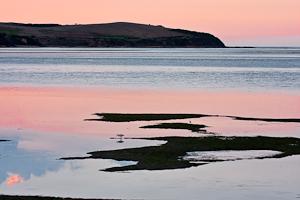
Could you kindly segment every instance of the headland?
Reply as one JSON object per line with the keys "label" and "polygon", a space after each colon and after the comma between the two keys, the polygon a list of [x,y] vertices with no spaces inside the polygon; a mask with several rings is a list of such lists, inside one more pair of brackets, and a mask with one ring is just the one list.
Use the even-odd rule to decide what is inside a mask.
{"label": "headland", "polygon": [[166,28],[160,25],[159,26],[124,22],[116,22],[116,23],[76,25],[44,24],[34,24],[12,23],[0,23],[0,47],[137,47],[141,48],[146,47],[173,47],[184,48],[188,47],[195,48],[224,48],[225,46],[223,42],[218,38],[208,33],[199,32],[180,29],[176,29]]}

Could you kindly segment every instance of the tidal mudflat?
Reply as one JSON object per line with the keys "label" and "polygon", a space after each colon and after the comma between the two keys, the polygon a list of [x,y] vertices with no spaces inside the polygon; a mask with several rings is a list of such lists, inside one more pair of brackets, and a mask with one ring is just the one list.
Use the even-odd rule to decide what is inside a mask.
{"label": "tidal mudflat", "polygon": [[[280,158],[282,157],[300,154],[300,139],[296,138],[277,138],[263,137],[259,136],[259,137],[184,137],[174,137],[152,138],[151,139],[167,141],[167,143],[157,147],[146,147],[120,150],[91,152],[89,157],[77,157],[61,158],[65,160],[72,159],[94,159],[98,158],[107,159],[112,159],[120,161],[136,161],[137,163],[133,165],[103,169],[105,171],[117,171],[140,170],[156,170],[175,169],[186,168],[206,164],[209,162],[213,162],[224,161],[218,158],[214,159],[199,158],[192,161],[203,161],[199,163],[191,162],[186,159],[182,159],[189,152],[200,151],[230,151],[234,150],[239,151],[243,150],[244,151],[249,150],[250,154],[254,150],[262,150],[277,151],[276,154],[272,154],[258,157],[259,158]],[[242,158],[233,158],[233,160],[240,159]],[[251,158],[256,158],[254,154]]]}
{"label": "tidal mudflat", "polygon": [[[268,48],[238,49],[72,49],[46,48],[39,49],[14,49],[0,49],[0,139],[5,141],[0,141],[0,194],[13,195],[115,199],[199,199],[199,196],[208,199],[251,199],[255,198],[268,199],[293,199],[299,197],[299,157],[298,153],[299,127],[299,64],[300,54],[298,48],[272,49]],[[119,159],[125,151],[140,153],[139,148],[159,152],[157,157],[153,155],[152,160],[172,159],[192,166],[175,169],[167,161],[165,169],[150,170],[145,167],[138,170],[120,170],[125,168],[139,166],[139,160],[131,158]],[[104,121],[93,113],[147,114],[159,114],[150,120],[138,120],[134,119]],[[65,160],[59,158],[75,157],[80,158],[91,156],[87,152],[103,153],[108,152],[116,155],[104,158]],[[211,140],[219,141],[204,148],[204,144],[193,147],[179,144],[189,139],[191,146],[197,140],[204,142]],[[171,153],[167,155],[156,150],[168,148],[168,145],[185,148],[175,153],[175,148],[170,148]],[[168,114],[167,118],[155,118],[162,114]],[[242,144],[243,139],[256,142]],[[178,113],[186,116],[175,117]],[[198,116],[189,116],[195,112]],[[121,139],[116,135],[124,135]],[[108,172],[112,168],[116,172]]]}
{"label": "tidal mudflat", "polygon": [[[93,159],[97,158],[108,159],[112,159],[120,161],[136,161],[137,163],[133,165],[103,169],[105,171],[117,171],[140,170],[159,170],[172,169],[187,168],[200,165],[207,164],[208,160],[210,162],[224,161],[217,158],[213,159],[199,158],[193,161],[203,161],[200,163],[191,162],[187,159],[181,159],[189,154],[187,153],[198,151],[230,151],[234,150],[239,151],[244,150],[255,153],[253,150],[260,150],[277,151],[277,153],[258,157],[259,158],[269,158],[273,157],[278,158],[300,154],[300,140],[297,138],[286,138],[264,137],[260,136],[256,137],[230,137],[209,136],[205,137],[172,137],[148,138],[148,140],[160,140],[167,141],[167,143],[154,147],[146,147],[109,151],[104,151],[90,152],[91,156],[85,157],[74,157],[62,158],[63,160],[76,159]],[[114,122],[145,121],[155,121],[162,120],[166,121],[174,119],[191,119],[196,118],[207,117],[210,115],[194,114],[135,114],[101,113],[95,114],[101,118],[97,119],[90,119],[90,120]],[[182,129],[189,130],[193,132],[207,132],[203,128],[208,127],[204,125],[194,124],[188,123],[162,123],[154,125],[143,126],[139,128],[160,129]],[[279,122],[300,122],[300,119],[278,119],[231,117],[237,120],[249,120],[256,121]],[[233,160],[238,159],[242,159],[240,158],[233,158]],[[214,133],[209,133],[210,135],[214,135]],[[124,135],[120,135],[121,139]],[[253,154],[252,158],[256,158]]]}

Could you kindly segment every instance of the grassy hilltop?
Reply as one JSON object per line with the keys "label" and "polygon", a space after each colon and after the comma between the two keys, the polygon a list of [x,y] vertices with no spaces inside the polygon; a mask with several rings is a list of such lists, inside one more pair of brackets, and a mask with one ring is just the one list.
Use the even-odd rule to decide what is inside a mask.
{"label": "grassy hilltop", "polygon": [[185,30],[179,29],[172,29],[159,26],[122,22],[118,22],[116,23],[100,24],[78,25],[41,24],[2,23],[0,23],[0,46],[39,46],[62,47],[214,47],[221,48],[225,46],[221,40],[211,34]]}

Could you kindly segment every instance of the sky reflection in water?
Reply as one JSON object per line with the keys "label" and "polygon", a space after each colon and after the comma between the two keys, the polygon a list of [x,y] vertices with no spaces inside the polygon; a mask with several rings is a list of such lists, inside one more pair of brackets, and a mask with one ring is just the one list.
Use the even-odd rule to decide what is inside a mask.
{"label": "sky reflection in water", "polygon": [[118,124],[103,122],[88,122],[82,120],[96,117],[91,114],[98,112],[125,113],[188,113],[250,117],[279,118],[300,118],[299,96],[294,95],[272,94],[241,93],[225,92],[194,92],[167,90],[158,91],[154,90],[133,90],[106,88],[86,88],[57,88],[53,87],[47,88],[9,88],[0,88],[1,103],[6,106],[1,106],[0,126],[4,128],[13,128],[26,129],[55,132],[63,132],[81,134],[93,134],[110,137],[115,135],[119,133],[120,127],[125,126],[129,129],[131,125],[122,123]]}
{"label": "sky reflection in water", "polygon": [[[85,156],[89,151],[128,148],[149,145],[158,145],[164,142],[125,139],[123,143],[117,143],[117,139],[109,139],[121,133],[128,137],[148,137],[177,135],[182,136],[200,136],[200,134],[181,130],[140,129],[141,126],[159,123],[164,121],[119,123],[88,121],[83,119],[98,118],[92,113],[99,112],[142,113],[196,113],[259,117],[299,118],[300,112],[296,110],[299,100],[299,96],[276,94],[270,94],[211,92],[201,92],[138,90],[127,90],[108,88],[34,88],[30,87],[14,88],[5,87],[0,89],[1,101],[6,106],[1,108],[0,133],[1,139],[8,139],[13,141],[0,142],[1,155],[0,160],[1,165],[0,188],[6,194],[33,194],[84,197],[104,197],[126,198],[147,197],[145,186],[134,196],[124,190],[133,191],[122,184],[129,184],[125,177],[133,179],[119,173],[115,175],[99,172],[100,169],[115,166],[134,164],[128,161],[120,162],[109,160],[84,160],[70,161],[56,160],[61,157],[74,156]],[[206,117],[197,119],[170,120],[170,122],[189,122],[208,125],[207,131],[216,133],[220,135],[239,135],[244,136],[261,135],[285,137],[290,136],[299,138],[299,123],[286,123],[250,121],[239,121],[224,117]],[[89,182],[93,182],[98,178],[102,180],[96,186],[105,189],[104,183],[115,184],[111,179],[119,180],[121,184],[116,184],[121,196],[113,195],[112,188],[106,192],[99,194]],[[150,178],[149,187],[154,189],[154,182],[160,179],[149,176],[149,172],[129,172],[135,174],[134,178],[140,182]],[[84,187],[85,192],[79,193],[73,190],[78,187]],[[66,185],[64,189],[55,188],[54,182],[60,182],[59,186]],[[19,179],[18,183],[9,184],[12,178]],[[184,171],[164,173],[173,173],[176,177]],[[164,178],[165,184],[170,184],[167,180],[174,178]],[[171,184],[172,192],[177,187]],[[138,187],[134,184],[130,183],[132,188]],[[217,179],[217,175],[211,179]]]}
{"label": "sky reflection in water", "polygon": [[[98,171],[109,167],[134,164],[130,161],[119,162],[112,160],[57,160],[62,157],[73,156],[84,156],[90,151],[129,148],[163,144],[163,141],[147,141],[139,139],[125,139],[129,137],[183,136],[202,136],[202,134],[184,130],[142,129],[138,127],[165,122],[160,121],[120,123],[91,121],[84,121],[84,119],[98,118],[92,113],[182,113],[267,118],[300,118],[299,82],[297,78],[299,73],[299,49],[290,50],[286,49],[229,49],[225,50],[207,49],[154,49],[115,52],[95,50],[90,52],[64,49],[0,49],[1,76],[0,93],[0,139],[11,140],[0,143],[0,193],[7,194],[46,195],[54,196],[96,198],[163,199],[199,199],[199,195],[205,199],[236,198],[252,199],[258,196],[262,199],[294,199],[300,197],[299,188],[299,156],[276,159],[230,161],[206,165],[188,169],[156,171],[138,171],[126,173],[111,173]],[[208,125],[207,132],[228,136],[254,136],[259,135],[279,137],[300,137],[300,123],[288,123],[253,121],[240,121],[225,117],[205,117],[197,119],[172,120],[168,121]],[[110,139],[118,134],[125,134],[124,143],[117,143],[118,139]],[[71,79],[65,77],[68,73],[72,74]]]}
{"label": "sky reflection in water", "polygon": [[249,199],[258,196],[264,199],[295,199],[299,193],[299,179],[294,172],[299,172],[300,156],[293,156],[280,159],[248,160],[234,161],[215,163],[185,170],[144,171],[138,171],[127,173],[111,173],[98,171],[99,166],[108,167],[114,165],[108,160],[88,160],[84,161],[80,160],[65,162],[58,171],[52,171],[48,170],[41,176],[31,175],[30,178],[23,183],[19,183],[12,187],[8,186],[4,181],[0,186],[1,190],[7,194],[37,194],[50,196],[57,195],[64,197],[106,198],[127,199],[199,199],[199,195],[206,199],[221,199],[225,197],[232,199],[236,198]]}

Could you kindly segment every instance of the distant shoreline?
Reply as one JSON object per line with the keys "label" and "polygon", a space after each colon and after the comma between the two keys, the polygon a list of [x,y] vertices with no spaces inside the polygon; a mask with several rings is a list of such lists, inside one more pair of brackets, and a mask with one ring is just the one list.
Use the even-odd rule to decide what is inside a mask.
{"label": "distant shoreline", "polygon": [[141,49],[145,48],[154,49],[158,48],[161,49],[177,49],[175,48],[182,49],[215,49],[234,48],[259,48],[257,47],[172,47],[154,46],[142,46],[136,47],[118,46],[105,47],[99,46],[96,47],[92,46],[29,46],[25,45],[7,46],[1,46],[0,44],[0,48],[8,48],[6,49],[12,48],[10,49],[19,48],[41,48],[39,49],[46,48],[85,48],[92,48],[90,49],[96,48],[94,49],[98,48],[113,49],[111,48],[126,49],[132,48]]}
{"label": "distant shoreline", "polygon": [[27,46],[32,47],[110,47],[133,48],[226,48],[225,44],[218,38],[208,33],[199,32],[180,29],[176,29],[166,28],[162,26],[157,26],[142,24],[122,22],[116,22],[118,23],[100,24],[76,25],[42,24],[32,24],[10,23],[0,23],[0,47],[23,47]]}
{"label": "distant shoreline", "polygon": [[210,49],[214,49],[212,48],[219,49],[255,49],[259,48],[268,49],[268,48],[273,49],[287,49],[300,48],[300,47],[269,47],[251,46],[234,46],[216,47],[163,47],[159,46],[155,47],[156,46],[146,47],[125,47],[121,46],[117,47],[99,47],[79,46],[74,47],[70,46],[36,46],[22,45],[10,46],[6,46],[0,45],[0,48],[8,48],[6,49],[13,48],[11,49],[16,48],[52,48],[104,48],[109,49],[116,48],[123,49],[134,48],[138,49],[147,48],[154,48],[152,49],[158,48],[162,48],[160,49],[167,48],[173,49],[178,48],[182,48],[184,49],[193,48],[206,49],[204,48]]}

